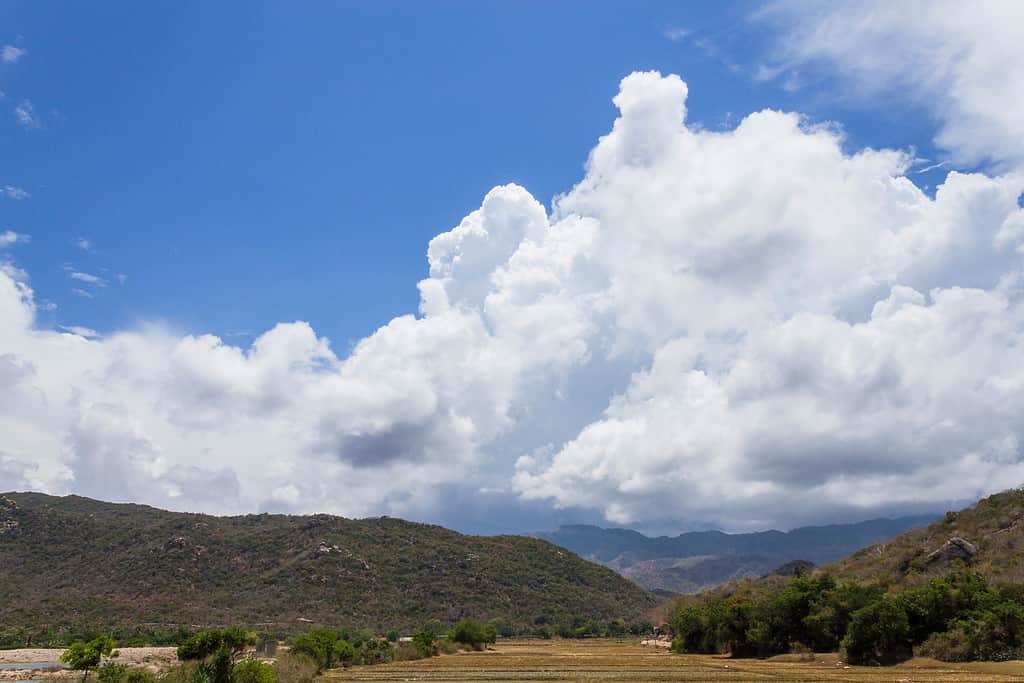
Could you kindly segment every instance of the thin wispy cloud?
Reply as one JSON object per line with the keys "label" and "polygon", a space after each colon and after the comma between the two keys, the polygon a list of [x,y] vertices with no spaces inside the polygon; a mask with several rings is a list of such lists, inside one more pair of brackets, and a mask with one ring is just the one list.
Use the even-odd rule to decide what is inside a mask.
{"label": "thin wispy cloud", "polygon": [[77,247],[85,251],[91,251],[93,248],[93,243],[88,238],[78,237],[74,242]]}
{"label": "thin wispy cloud", "polygon": [[5,45],[0,50],[0,61],[11,64],[17,63],[27,54],[27,50],[13,45]]}
{"label": "thin wispy cloud", "polygon": [[20,187],[9,185],[0,186],[0,196],[10,199],[17,200],[26,199],[31,196],[29,192]]}
{"label": "thin wispy cloud", "polygon": [[680,42],[692,33],[687,29],[676,26],[669,26],[663,32],[663,36],[670,41],[675,42]]}
{"label": "thin wispy cloud", "polygon": [[76,325],[65,326],[64,324],[57,327],[66,332],[87,338],[97,338],[101,335],[95,330],[88,327]]}
{"label": "thin wispy cloud", "polygon": [[26,99],[15,107],[14,112],[15,117],[18,123],[25,128],[37,128],[41,127],[41,123],[35,111],[34,106],[30,100]]}
{"label": "thin wispy cloud", "polygon": [[94,294],[90,292],[80,288],[73,288],[69,291],[77,296],[90,299],[94,298]]}
{"label": "thin wispy cloud", "polygon": [[30,236],[26,234],[18,233],[12,230],[6,230],[0,233],[0,248],[9,247],[18,244],[23,244],[30,241]]}
{"label": "thin wispy cloud", "polygon": [[108,283],[105,279],[99,276],[81,271],[69,266],[65,266],[65,271],[70,279],[78,281],[94,287],[106,287]]}

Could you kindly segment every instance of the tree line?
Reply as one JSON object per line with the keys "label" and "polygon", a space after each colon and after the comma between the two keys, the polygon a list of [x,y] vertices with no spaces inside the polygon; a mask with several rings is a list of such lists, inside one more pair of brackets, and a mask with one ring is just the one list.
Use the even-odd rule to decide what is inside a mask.
{"label": "tree line", "polygon": [[1024,658],[1024,586],[1017,584],[989,584],[980,574],[961,569],[917,587],[898,590],[879,584],[864,584],[851,581],[840,582],[830,575],[796,577],[783,587],[759,591],[744,590],[702,598],[699,603],[682,605],[671,613],[667,624],[674,637],[673,650],[684,653],[730,653],[735,657],[766,657],[794,651],[832,652],[839,649],[851,664],[891,664],[906,660],[916,653],[946,661],[1003,660]]}

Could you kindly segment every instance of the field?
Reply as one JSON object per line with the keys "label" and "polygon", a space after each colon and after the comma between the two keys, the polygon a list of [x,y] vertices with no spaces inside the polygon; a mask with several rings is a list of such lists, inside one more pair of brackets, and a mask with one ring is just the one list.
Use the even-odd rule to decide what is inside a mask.
{"label": "field", "polygon": [[642,647],[635,641],[596,640],[504,641],[485,652],[450,655],[424,660],[328,672],[329,683],[348,681],[429,681],[434,683],[480,681],[496,682],[551,681],[607,682],[614,681],[822,681],[877,682],[1024,681],[1024,662],[949,664],[923,659],[916,659],[898,666],[879,668],[845,667],[835,655],[816,655],[814,662],[802,662],[792,655],[766,660],[733,660],[722,656],[676,655],[654,648]]}

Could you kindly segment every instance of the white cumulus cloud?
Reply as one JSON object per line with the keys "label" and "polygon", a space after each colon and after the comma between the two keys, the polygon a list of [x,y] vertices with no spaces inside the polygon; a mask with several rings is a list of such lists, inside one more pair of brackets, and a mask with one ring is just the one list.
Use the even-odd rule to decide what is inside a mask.
{"label": "white cumulus cloud", "polygon": [[687,85],[677,76],[646,72],[625,77],[614,100],[620,115],[592,151],[582,181],[555,200],[549,212],[519,185],[497,186],[455,227],[430,241],[418,315],[396,317],[342,355],[305,321],[282,323],[241,347],[212,335],[183,335],[157,325],[97,336],[73,327],[62,333],[38,327],[33,292],[18,276],[0,274],[0,482],[173,507],[222,511],[264,509],[429,515],[445,506],[444,490],[509,491],[536,504],[595,509],[616,523],[714,523],[733,528],[791,524],[901,509],[932,509],[1024,481],[1020,442],[1024,434],[1024,315],[1021,274],[1024,174],[951,174],[932,197],[908,180],[914,155],[898,150],[846,150],[840,132],[770,109],[750,114],[732,130],[716,132],[686,126]]}
{"label": "white cumulus cloud", "polygon": [[767,68],[767,73],[778,73],[809,64],[823,64],[845,78],[843,92],[855,97],[877,99],[879,95],[896,94],[902,102],[908,95],[941,122],[935,141],[961,164],[993,163],[1013,166],[1024,163],[1024,39],[1021,28],[1024,23],[1024,4],[1013,0],[983,0],[968,3],[952,0],[893,2],[866,0],[855,2],[827,2],[820,0],[779,0],[770,4],[762,15],[779,21],[785,31],[777,64]]}

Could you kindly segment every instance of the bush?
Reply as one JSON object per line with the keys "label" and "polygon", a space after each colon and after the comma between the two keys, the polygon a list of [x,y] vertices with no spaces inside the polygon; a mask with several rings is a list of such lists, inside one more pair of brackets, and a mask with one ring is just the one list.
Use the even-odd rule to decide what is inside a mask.
{"label": "bush", "polygon": [[244,659],[234,665],[233,674],[233,683],[277,683],[277,679],[273,669],[268,665],[256,659]]}
{"label": "bush", "polygon": [[240,628],[232,627],[221,629],[212,629],[194,634],[178,647],[177,654],[179,660],[197,662],[197,674],[213,683],[232,683],[235,658],[248,646],[256,642],[256,634]]}
{"label": "bush", "polygon": [[155,683],[156,678],[150,671],[139,668],[133,668],[123,664],[116,664],[112,662],[108,662],[98,669],[97,676],[100,683]]}
{"label": "bush", "polygon": [[980,660],[995,661],[1005,661],[1024,658],[1024,606],[1014,602],[1005,602],[993,606],[991,610],[973,613],[969,617],[956,620],[948,631],[931,635],[921,647],[921,653],[944,661],[957,662]]}
{"label": "bush", "polygon": [[317,667],[318,672],[332,668],[337,664],[347,665],[355,658],[355,651],[352,644],[342,638],[341,632],[328,628],[317,628],[309,631],[295,639],[291,646],[291,652],[310,657]]}
{"label": "bush", "polygon": [[312,683],[318,674],[317,665],[312,659],[305,655],[289,652],[279,657],[273,665],[275,675],[279,683]]}
{"label": "bush", "polygon": [[354,649],[354,661],[361,664],[368,665],[386,663],[392,661],[394,652],[390,643],[384,639],[374,638],[363,642]]}
{"label": "bush", "polygon": [[466,619],[459,622],[448,632],[448,640],[474,650],[484,650],[487,643],[495,643],[497,634],[493,626],[489,624],[484,624],[470,619]]}
{"label": "bush", "polygon": [[86,642],[75,642],[61,655],[60,660],[71,669],[83,672],[83,682],[87,679],[90,670],[99,666],[103,656],[117,656],[113,649],[115,644],[113,640],[106,636],[101,636]]}
{"label": "bush", "polygon": [[435,632],[428,628],[424,628],[417,631],[413,636],[412,645],[423,658],[437,655],[437,638]]}
{"label": "bush", "polygon": [[912,656],[910,625],[903,605],[894,598],[888,597],[857,610],[853,615],[845,637],[842,642],[842,648],[848,661],[855,664],[892,664],[908,659]]}

